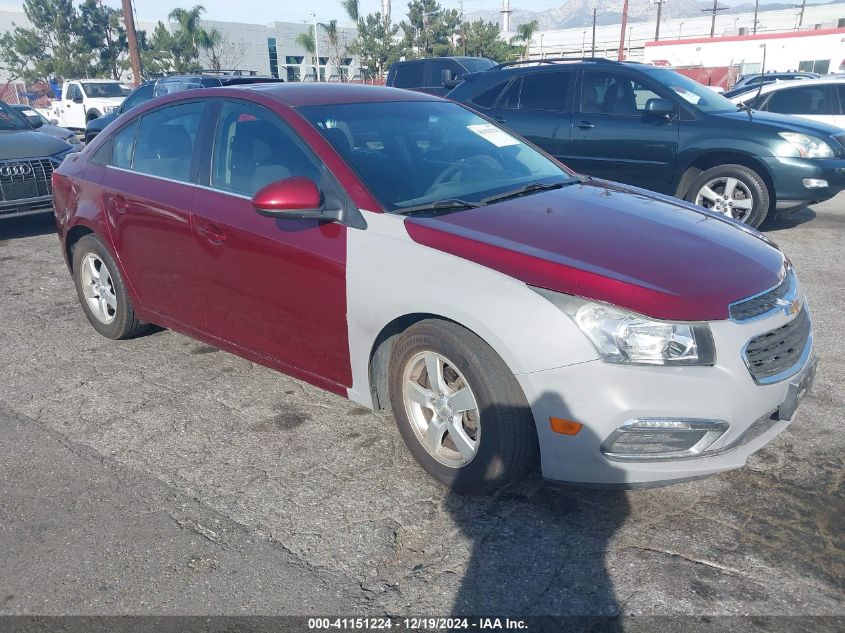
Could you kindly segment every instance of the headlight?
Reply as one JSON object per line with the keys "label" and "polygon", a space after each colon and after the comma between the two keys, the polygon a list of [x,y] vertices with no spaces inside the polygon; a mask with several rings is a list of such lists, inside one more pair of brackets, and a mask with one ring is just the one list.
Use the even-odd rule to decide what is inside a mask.
{"label": "headlight", "polygon": [[565,312],[588,338],[604,361],[613,363],[659,365],[713,365],[715,361],[715,350],[709,326],[705,323],[675,323],[655,320],[620,308],[536,287],[532,288]]}
{"label": "headlight", "polygon": [[801,158],[833,158],[834,154],[833,149],[826,142],[819,138],[799,133],[785,132],[780,132],[779,136],[788,142],[798,153]]}
{"label": "headlight", "polygon": [[80,139],[74,134],[72,134],[67,137],[64,140],[72,145],[77,145],[81,143]]}

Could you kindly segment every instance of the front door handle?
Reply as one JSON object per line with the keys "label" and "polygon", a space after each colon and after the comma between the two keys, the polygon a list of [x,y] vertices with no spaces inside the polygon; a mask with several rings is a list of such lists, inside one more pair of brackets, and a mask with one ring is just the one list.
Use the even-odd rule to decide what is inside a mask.
{"label": "front door handle", "polygon": [[493,116],[492,118],[496,121],[500,123],[505,123],[505,118],[501,116]]}
{"label": "front door handle", "polygon": [[594,124],[588,121],[580,121],[571,125],[573,127],[584,130],[592,129],[596,126]]}
{"label": "front door handle", "polygon": [[226,234],[217,226],[209,224],[198,224],[197,231],[210,243],[218,246],[224,244],[227,238]]}

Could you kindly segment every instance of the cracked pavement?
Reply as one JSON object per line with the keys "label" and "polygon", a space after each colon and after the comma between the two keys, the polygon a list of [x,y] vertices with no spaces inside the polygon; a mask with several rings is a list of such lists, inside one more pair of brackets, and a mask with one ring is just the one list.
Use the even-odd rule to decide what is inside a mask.
{"label": "cracked pavement", "polygon": [[790,428],[739,471],[661,489],[618,491],[560,488],[532,478],[488,498],[459,497],[434,482],[415,465],[390,418],[253,363],[163,329],[132,341],[114,342],[100,337],[86,321],[63,263],[49,215],[0,222],[0,552],[0,614],[365,614],[438,615],[459,614],[556,615],[845,615],[844,491],[845,331],[845,199],[844,195],[772,226],[767,232],[794,262],[813,309],[820,366],[814,392],[803,403]]}

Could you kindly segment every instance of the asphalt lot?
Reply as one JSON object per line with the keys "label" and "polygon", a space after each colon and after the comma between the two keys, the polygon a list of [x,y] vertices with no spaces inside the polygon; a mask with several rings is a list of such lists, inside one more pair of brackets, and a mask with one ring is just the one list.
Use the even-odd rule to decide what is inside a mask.
{"label": "asphalt lot", "polygon": [[845,194],[767,230],[794,262],[811,302],[821,363],[815,390],[804,402],[790,428],[739,471],[661,489],[626,491],[560,489],[533,478],[489,498],[454,496],[426,476],[407,453],[392,420],[270,370],[165,330],[125,343],[101,339],[85,320],[58,249],[50,216],[0,222],[0,610],[0,614],[391,614],[760,615],[845,615],[844,465],[845,361],[845,199]]}

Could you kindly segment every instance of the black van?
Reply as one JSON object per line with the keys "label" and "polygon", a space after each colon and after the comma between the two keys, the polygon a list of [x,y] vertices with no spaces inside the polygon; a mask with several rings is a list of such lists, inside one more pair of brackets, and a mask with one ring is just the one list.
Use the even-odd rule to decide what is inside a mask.
{"label": "black van", "polygon": [[669,69],[638,63],[589,58],[504,63],[485,71],[468,74],[446,97],[471,107],[531,141],[578,172],[682,198],[755,227],[760,225],[770,211],[793,211],[830,198],[845,189],[845,131],[826,124],[790,116],[755,111],[742,105],[735,105],[711,89]]}
{"label": "black van", "polygon": [[432,58],[394,62],[391,66],[386,81],[386,86],[410,89],[436,95],[443,96],[458,84],[462,76],[468,73],[488,70],[496,65],[495,61],[486,58],[474,57],[438,57]]}

